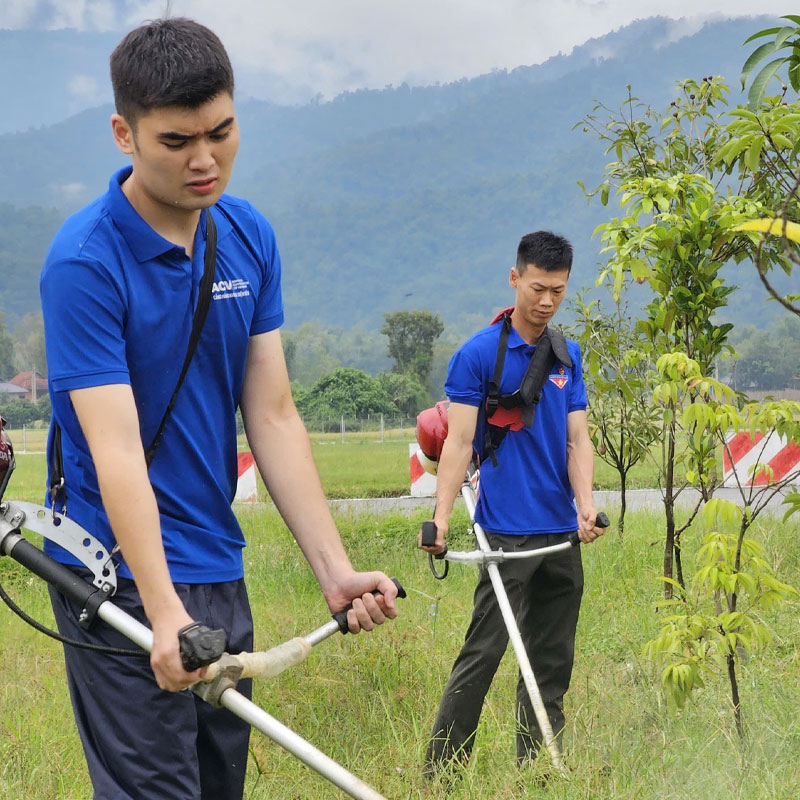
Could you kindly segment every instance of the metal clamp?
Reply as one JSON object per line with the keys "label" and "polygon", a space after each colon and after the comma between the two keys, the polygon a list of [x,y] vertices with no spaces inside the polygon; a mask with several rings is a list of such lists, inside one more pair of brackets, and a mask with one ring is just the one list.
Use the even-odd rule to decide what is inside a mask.
{"label": "metal clamp", "polygon": [[70,519],[45,507],[22,501],[8,501],[0,504],[0,518],[14,529],[24,528],[32,531],[48,539],[66,550],[91,572],[93,577],[92,584],[109,595],[114,595],[117,587],[117,576],[109,552],[99,540]]}
{"label": "metal clamp", "polygon": [[221,706],[221,698],[224,692],[230,689],[235,688],[242,673],[243,667],[241,663],[235,656],[225,653],[215,663],[215,667],[219,669],[219,674],[210,682],[198,682],[191,687],[193,692],[205,701],[217,707]]}

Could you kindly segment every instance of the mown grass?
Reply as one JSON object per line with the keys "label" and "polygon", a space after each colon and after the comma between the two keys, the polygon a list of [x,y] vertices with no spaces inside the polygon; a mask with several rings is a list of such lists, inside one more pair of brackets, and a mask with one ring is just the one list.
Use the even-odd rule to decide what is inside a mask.
{"label": "mown grass", "polygon": [[[660,596],[659,574],[663,524],[659,514],[630,513],[625,539],[613,533],[583,551],[586,579],[572,687],[566,699],[568,778],[553,777],[544,789],[535,781],[547,767],[546,759],[521,773],[514,764],[513,708],[517,663],[508,653],[487,699],[472,762],[448,795],[443,785],[425,783],[420,774],[422,757],[439,696],[468,622],[475,569],[453,565],[446,581],[435,581],[414,542],[421,518],[367,515],[338,517],[339,526],[355,566],[381,569],[400,578],[410,595],[401,604],[402,617],[369,635],[335,637],[318,645],[304,664],[256,687],[258,704],[388,797],[456,800],[530,798],[641,800],[797,798],[800,794],[800,724],[797,713],[800,696],[797,608],[788,608],[765,620],[776,634],[772,648],[751,658],[740,672],[747,740],[737,742],[724,674],[710,681],[696,702],[680,713],[667,708],[658,690],[658,669],[641,658],[642,645],[660,626],[654,605]],[[72,720],[58,645],[35,632],[5,610],[0,610],[0,659],[5,679],[0,687],[0,800],[86,800],[91,794]],[[239,512],[248,539],[247,572],[259,647],[267,647],[320,626],[328,617],[313,576],[276,513],[263,507]],[[322,800],[345,796],[259,733],[253,733],[246,796],[252,800]],[[754,531],[783,580],[800,585],[800,554],[796,546],[800,524],[782,525],[768,519]],[[0,580],[17,601],[42,621],[51,619],[44,586],[9,559],[0,559]],[[472,546],[463,513],[454,522],[451,546],[460,549]],[[687,564],[696,545],[696,536],[684,541]]]}

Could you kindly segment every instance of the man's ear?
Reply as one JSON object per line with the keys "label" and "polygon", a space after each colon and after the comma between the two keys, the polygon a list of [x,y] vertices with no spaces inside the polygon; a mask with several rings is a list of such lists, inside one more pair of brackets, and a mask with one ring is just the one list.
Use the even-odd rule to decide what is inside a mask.
{"label": "man's ear", "polygon": [[122,115],[115,113],[110,118],[113,138],[118,148],[125,154],[130,155],[134,152],[135,141],[132,127]]}
{"label": "man's ear", "polygon": [[510,270],[509,277],[509,284],[511,288],[516,288],[518,279],[519,279],[519,274],[516,267],[512,266]]}

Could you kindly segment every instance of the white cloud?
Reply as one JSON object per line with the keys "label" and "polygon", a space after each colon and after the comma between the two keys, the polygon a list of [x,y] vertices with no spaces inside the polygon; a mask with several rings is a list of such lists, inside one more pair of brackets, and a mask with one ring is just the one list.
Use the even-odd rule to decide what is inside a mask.
{"label": "white cloud", "polygon": [[62,184],[50,184],[50,191],[59,196],[62,200],[73,201],[85,200],[88,196],[88,188],[84,183],[77,182]]}
{"label": "white cloud", "polygon": [[76,74],[69,79],[67,83],[67,91],[78,100],[82,102],[93,102],[97,100],[100,94],[98,81],[92,76],[81,74]]}
{"label": "white cloud", "polygon": [[328,97],[348,88],[381,87],[386,84],[442,82],[524,64],[533,64],[643,17],[666,14],[677,20],[667,36],[670,41],[696,31],[709,16],[740,16],[754,13],[779,15],[786,12],[786,0],[762,0],[755,9],[751,0],[672,0],[668,5],[656,0],[399,0],[294,0],[290,2],[255,0],[93,0],[0,0],[0,25],[7,28],[28,26],[73,27],[85,30],[125,29],[166,13],[189,16],[213,28],[224,41],[238,67],[271,73],[289,86],[310,87]]}

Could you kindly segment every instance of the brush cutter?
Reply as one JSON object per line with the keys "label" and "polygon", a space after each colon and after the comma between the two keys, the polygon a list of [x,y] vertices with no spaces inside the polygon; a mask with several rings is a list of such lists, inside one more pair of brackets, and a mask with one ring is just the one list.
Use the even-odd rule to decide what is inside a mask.
{"label": "brush cutter", "polygon": [[[88,626],[99,617],[148,653],[152,649],[152,631],[110,601],[116,590],[116,574],[110,554],[98,540],[71,520],[49,509],[26,502],[0,501],[0,554],[9,556],[82,607],[81,623]],[[191,687],[205,701],[226,708],[277,743],[353,798],[360,800],[386,800],[382,795],[239,693],[234,687],[240,678],[275,675],[307,658],[311,648],[337,631],[347,633],[346,609],[334,615],[334,619],[304,637],[297,637],[264,653],[225,654],[225,631],[213,631],[198,623],[185,627],[179,635],[181,655],[187,672],[208,665],[207,678]],[[24,528],[52,540],[74,556],[91,571],[91,581],[85,581],[68,568],[54,560],[24,538],[19,531]],[[25,615],[0,588],[3,598],[17,613],[40,630],[58,638]],[[405,597],[405,591],[395,579],[399,597]],[[8,483],[6,474],[0,477],[0,484]],[[142,655],[137,650],[130,655]]]}
{"label": "brush cutter", "polygon": [[[538,558],[567,550],[581,543],[576,532],[571,534],[568,540],[556,545],[523,552],[505,553],[502,549],[492,550],[481,526],[474,520],[478,489],[479,471],[473,462],[470,467],[461,489],[479,549],[472,551],[451,551],[447,549],[436,556],[429,554],[431,570],[437,579],[444,579],[448,571],[448,563],[440,574],[434,566],[434,559],[470,564],[478,564],[486,566],[519,666],[545,746],[556,769],[564,774],[566,769],[526,651],[500,573],[498,565],[503,561],[524,558]],[[434,546],[436,541],[436,525],[431,521],[423,523],[421,542],[422,546]],[[610,521],[604,512],[598,512],[595,523],[597,527],[608,527]]]}

